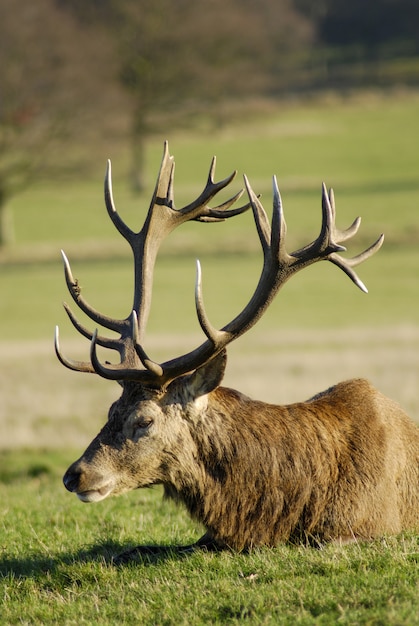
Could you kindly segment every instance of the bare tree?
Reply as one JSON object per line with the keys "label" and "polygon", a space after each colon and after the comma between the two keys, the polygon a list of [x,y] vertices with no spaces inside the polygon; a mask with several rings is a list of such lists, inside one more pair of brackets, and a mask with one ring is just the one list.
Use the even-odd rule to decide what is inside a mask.
{"label": "bare tree", "polygon": [[0,0],[0,52],[2,60],[0,67],[0,245],[11,243],[14,238],[12,219],[8,207],[9,199],[29,184],[43,172],[57,168],[56,148],[66,142],[66,150],[61,152],[59,162],[64,165],[69,162],[68,139],[76,133],[91,127],[92,110],[98,115],[103,102],[97,96],[98,90],[104,82],[105,68],[109,68],[110,58],[104,45],[100,50],[100,32],[95,40],[72,16],[59,9],[53,0]]}
{"label": "bare tree", "polygon": [[183,111],[183,121],[197,111],[209,118],[217,118],[220,102],[227,98],[249,98],[270,92],[275,88],[278,72],[284,71],[285,64],[279,62],[285,57],[289,66],[291,53],[311,40],[311,29],[308,21],[295,11],[290,0],[209,0],[205,2],[193,0],[154,0],[121,0],[116,3],[111,0],[92,1],[87,9],[84,0],[70,0],[64,4],[72,7],[81,20],[96,24],[101,21],[107,29],[111,41],[115,41],[119,60],[119,79],[133,101],[131,135],[133,151],[133,182],[136,189],[143,187],[142,172],[145,137],[157,129],[161,130],[161,118],[156,115],[163,112],[167,121],[174,112],[179,120],[179,111]]}

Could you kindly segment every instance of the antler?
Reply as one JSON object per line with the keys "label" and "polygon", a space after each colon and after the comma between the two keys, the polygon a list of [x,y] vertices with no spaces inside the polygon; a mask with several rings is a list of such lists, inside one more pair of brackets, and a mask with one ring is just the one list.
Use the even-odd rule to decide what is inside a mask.
{"label": "antler", "polygon": [[[222,205],[212,209],[206,205],[217,192],[229,184],[236,173],[216,184],[213,180],[215,162],[213,158],[206,187],[198,199],[183,209],[175,211],[173,199],[173,159],[169,156],[166,142],[160,174],[147,219],[141,232],[136,235],[124,224],[114,209],[111,190],[109,168],[105,185],[105,194],[108,211],[115,225],[131,245],[134,254],[136,287],[132,314],[124,320],[115,320],[99,314],[82,299],[77,282],[73,279],[69,265],[64,254],[65,274],[71,295],[83,311],[98,324],[119,333],[119,339],[108,339],[90,332],[78,322],[66,304],[66,310],[74,326],[85,336],[91,339],[91,363],[82,363],[65,359],[60,353],[57,330],[56,337],[56,352],[61,362],[72,369],[97,373],[106,378],[118,380],[136,380],[151,386],[163,387],[182,374],[195,370],[224,349],[228,344],[251,328],[263,314],[282,285],[293,275],[305,267],[321,260],[328,260],[341,268],[362,291],[368,291],[353,269],[380,249],[383,242],[383,234],[365,251],[351,259],[344,259],[339,253],[347,249],[341,244],[357,233],[361,221],[358,217],[349,228],[343,231],[337,229],[335,223],[336,212],[333,191],[328,192],[324,184],[322,190],[322,226],[318,237],[310,244],[290,254],[285,249],[286,226],[277,181],[273,177],[273,208],[271,225],[260,201],[251,188],[248,179],[244,177],[249,203],[237,209],[227,210],[240,196],[241,192]],[[251,206],[264,257],[262,272],[253,296],[243,310],[230,322],[219,330],[212,326],[206,314],[203,302],[200,265],[198,261],[195,297],[198,320],[207,340],[194,350],[175,359],[158,364],[149,359],[143,348],[143,335],[150,304],[152,271],[158,248],[164,236],[179,224],[190,219],[202,221],[217,221],[243,212]],[[102,365],[97,356],[96,345],[118,350],[121,357],[120,365]]]}

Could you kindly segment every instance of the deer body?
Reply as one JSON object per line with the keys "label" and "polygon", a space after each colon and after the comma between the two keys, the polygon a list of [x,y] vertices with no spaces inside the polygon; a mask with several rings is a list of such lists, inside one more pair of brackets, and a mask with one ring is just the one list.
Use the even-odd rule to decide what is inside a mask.
{"label": "deer body", "polygon": [[[372,537],[386,533],[398,533],[404,528],[419,526],[419,495],[410,493],[409,484],[419,484],[419,441],[418,430],[396,405],[384,398],[365,381],[355,380],[339,384],[320,397],[305,403],[281,407],[251,401],[230,390],[219,389],[209,407],[209,420],[218,418],[219,428],[209,437],[205,450],[201,439],[196,442],[200,458],[205,459],[204,480],[195,498],[190,494],[177,491],[192,515],[204,524],[217,542],[239,550],[254,545],[275,545],[285,540],[316,539],[320,541]],[[212,443],[215,437],[220,441],[219,450],[214,453]],[[416,442],[416,446],[411,445],[412,437]]]}
{"label": "deer body", "polygon": [[[164,485],[166,496],[184,504],[191,515],[206,527],[207,532],[195,546],[241,550],[260,545],[272,546],[282,541],[302,539],[320,541],[368,538],[419,526],[419,430],[396,404],[382,395],[364,380],[354,380],[339,384],[305,402],[280,407],[255,401],[236,391],[221,386],[226,364],[226,346],[256,323],[283,284],[298,271],[319,260],[328,260],[344,271],[359,288],[366,290],[353,268],[379,250],[383,238],[351,260],[341,256],[342,244],[359,230],[360,218],[344,231],[336,229],[334,195],[323,186],[321,231],[312,243],[289,254],[285,248],[286,228],[278,189],[275,179],[272,224],[245,177],[249,203],[241,208],[229,209],[242,192],[215,208],[208,206],[212,198],[231,182],[234,175],[214,183],[215,159],[212,163],[206,187],[195,201],[179,210],[174,207],[173,188],[174,163],[166,144],[158,181],[144,226],[138,234],[129,229],[114,208],[109,168],[105,183],[106,206],[113,223],[131,246],[134,256],[135,290],[132,314],[119,321],[98,312],[85,301],[63,253],[65,274],[70,293],[76,303],[95,323],[119,334],[119,338],[108,338],[81,325],[67,305],[66,310],[76,330],[91,340],[90,362],[71,361],[61,354],[57,330],[55,346],[59,361],[72,370],[94,373],[122,384],[123,394],[110,408],[108,421],[79,460],[72,464],[64,476],[65,487],[85,502],[95,502],[108,496],[157,484]],[[252,297],[240,314],[219,331],[211,325],[204,309],[200,267],[198,263],[195,298],[198,321],[207,339],[198,348],[164,363],[156,363],[144,352],[145,327],[150,307],[153,269],[159,244],[175,227],[187,221],[218,222],[241,213],[251,207],[264,256],[262,274]],[[97,356],[97,345],[119,352],[120,363],[102,363]]]}
{"label": "deer body", "polygon": [[[282,406],[255,401],[236,391],[219,386],[209,392],[192,382],[172,385],[164,394],[143,389],[133,382],[111,410],[108,423],[80,460],[70,467],[64,479],[67,488],[83,491],[78,496],[87,501],[98,501],[97,487],[110,479],[112,486],[108,495],[155,484],[164,484],[166,496],[184,504],[192,516],[207,528],[206,539],[217,546],[240,550],[259,545],[273,546],[285,540],[310,540],[323,541],[373,537],[419,526],[419,490],[410,487],[419,484],[419,430],[397,404],[380,394],[366,380],[351,380],[337,385],[306,402]],[[211,368],[220,367],[219,358],[211,364]],[[131,411],[126,418],[125,403]]]}

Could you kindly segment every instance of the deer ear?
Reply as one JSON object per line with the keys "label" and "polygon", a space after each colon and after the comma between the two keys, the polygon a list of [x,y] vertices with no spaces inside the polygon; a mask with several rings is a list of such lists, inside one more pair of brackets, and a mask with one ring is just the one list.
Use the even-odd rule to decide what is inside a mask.
{"label": "deer ear", "polygon": [[217,355],[192,373],[188,378],[186,385],[186,387],[193,398],[195,399],[212,391],[219,386],[223,379],[227,360],[226,350],[224,349]]}

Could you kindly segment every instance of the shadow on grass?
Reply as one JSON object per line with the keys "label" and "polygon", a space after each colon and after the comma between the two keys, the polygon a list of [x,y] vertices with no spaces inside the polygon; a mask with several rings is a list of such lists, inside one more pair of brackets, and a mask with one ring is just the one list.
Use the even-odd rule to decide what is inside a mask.
{"label": "shadow on grass", "polygon": [[65,553],[49,556],[38,554],[34,554],[20,558],[0,558],[0,578],[10,577],[15,578],[33,578],[57,571],[62,565],[72,565],[92,562],[96,562],[109,567],[121,567],[134,564],[153,565],[170,560],[180,560],[188,557],[195,551],[190,547],[165,546],[155,545],[141,545],[134,548],[122,545],[115,542],[108,542],[81,549],[72,553]]}

